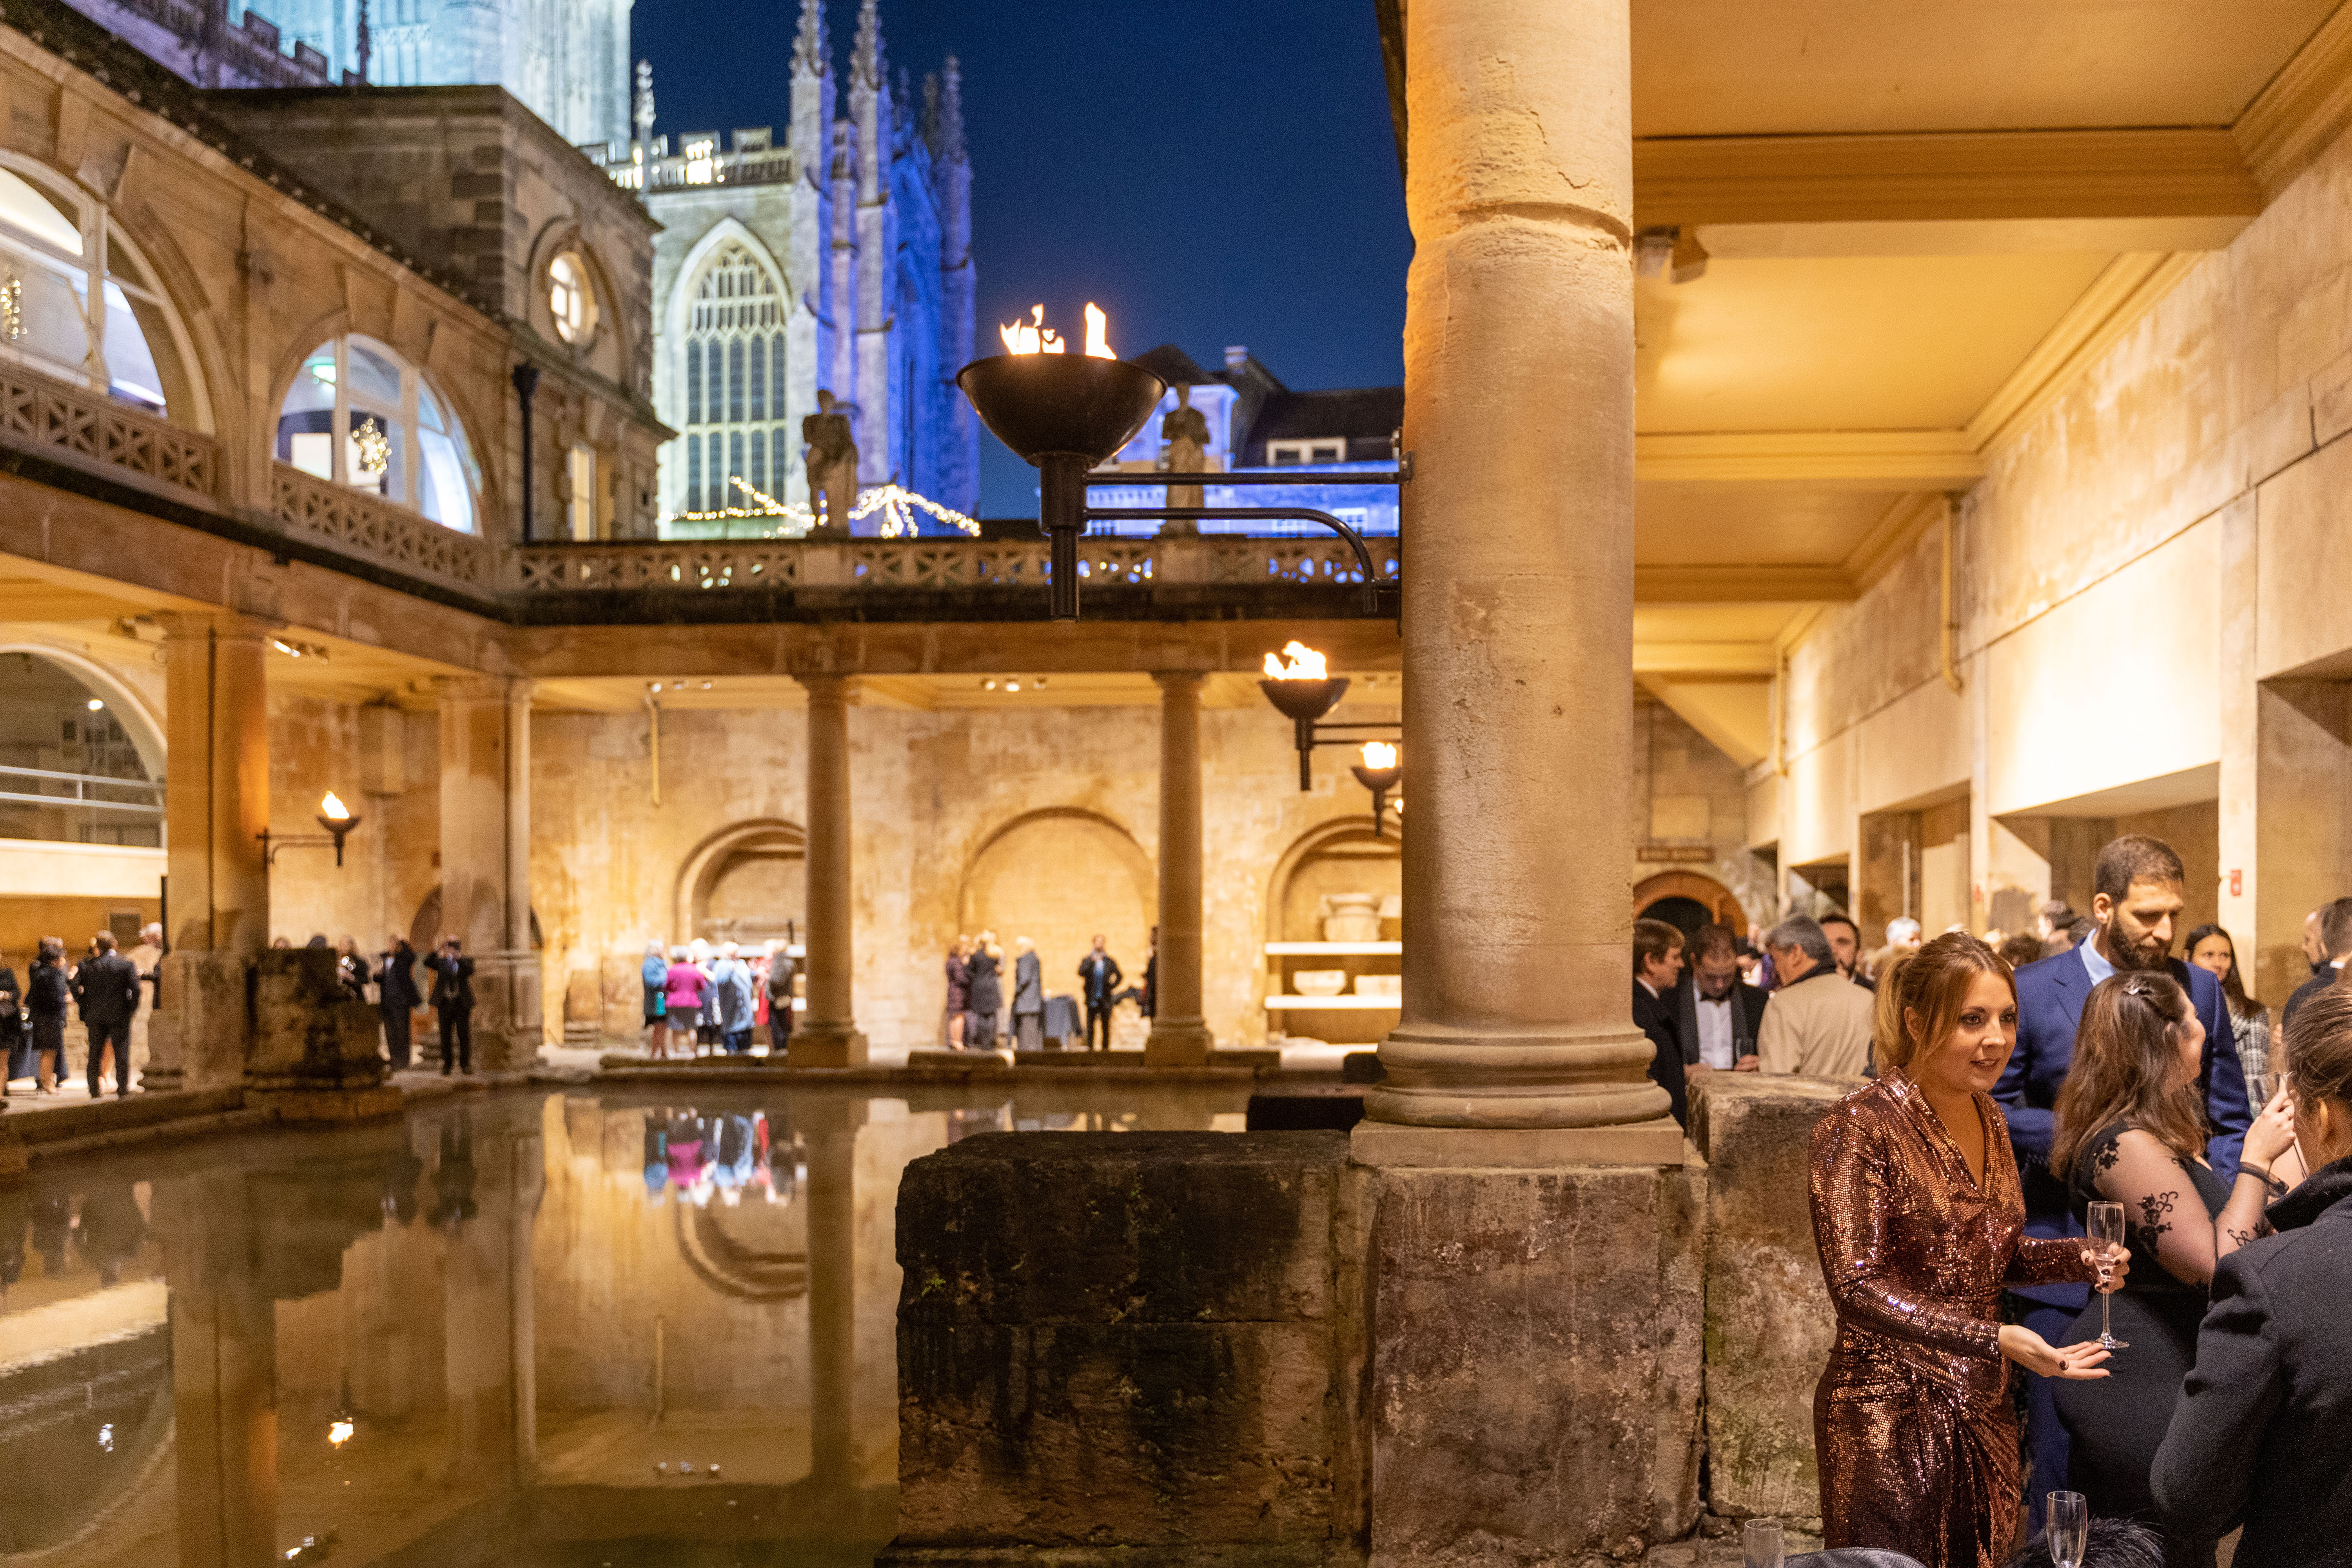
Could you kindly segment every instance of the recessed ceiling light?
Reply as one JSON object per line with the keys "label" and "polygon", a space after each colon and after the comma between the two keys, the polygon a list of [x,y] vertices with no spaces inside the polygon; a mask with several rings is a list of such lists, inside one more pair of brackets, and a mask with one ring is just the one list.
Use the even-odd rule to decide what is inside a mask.
{"label": "recessed ceiling light", "polygon": [[1021,683],[1016,679],[1008,679],[1005,684],[1005,689],[1009,692],[1018,692],[1021,689]]}
{"label": "recessed ceiling light", "polygon": [[101,710],[105,705],[101,699],[92,698],[88,700],[86,705],[89,710],[93,711]]}
{"label": "recessed ceiling light", "polygon": [[982,689],[992,691],[997,689],[998,681],[993,678],[987,678],[981,682]]}
{"label": "recessed ceiling light", "polygon": [[713,682],[709,680],[705,680],[701,682],[701,689],[708,690],[712,689]]}

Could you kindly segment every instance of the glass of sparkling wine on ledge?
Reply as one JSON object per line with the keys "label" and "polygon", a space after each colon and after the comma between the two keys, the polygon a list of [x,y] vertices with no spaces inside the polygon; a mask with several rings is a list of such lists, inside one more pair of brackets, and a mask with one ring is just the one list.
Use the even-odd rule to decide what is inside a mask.
{"label": "glass of sparkling wine on ledge", "polygon": [[[2110,1280],[2115,1260],[2122,1254],[2124,1238],[2124,1205],[2116,1202],[2091,1202],[2087,1206],[2086,1227],[2096,1258],[2098,1283],[2104,1286]],[[2098,1343],[2108,1350],[2128,1348],[2128,1342],[2116,1338],[2111,1331],[2111,1293],[2101,1291],[2102,1330]]]}
{"label": "glass of sparkling wine on ledge", "polygon": [[2080,1568],[2087,1548],[2089,1516],[2085,1496],[2074,1491],[2053,1491],[2046,1495],[2046,1547],[2056,1568]]}
{"label": "glass of sparkling wine on ledge", "polygon": [[1744,1568],[1782,1568],[1785,1552],[1783,1526],[1776,1520],[1750,1519],[1745,1524],[1743,1531]]}

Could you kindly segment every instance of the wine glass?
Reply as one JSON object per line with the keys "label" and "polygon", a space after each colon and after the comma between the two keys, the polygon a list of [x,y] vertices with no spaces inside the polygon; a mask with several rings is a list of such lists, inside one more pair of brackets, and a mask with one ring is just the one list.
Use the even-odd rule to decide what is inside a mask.
{"label": "wine glass", "polygon": [[[2095,1254],[2098,1282],[2104,1286],[2110,1279],[2114,1262],[2124,1251],[2125,1225],[2123,1205],[2116,1202],[2093,1201],[2087,1206],[2086,1228]],[[2101,1291],[2102,1331],[2097,1343],[2109,1350],[2127,1348],[2129,1342],[2116,1338],[2111,1332],[2111,1292]]]}
{"label": "wine glass", "polygon": [[2084,1495],[2072,1491],[2053,1491],[2046,1494],[2046,1544],[2055,1568],[2080,1568],[2087,1547],[2089,1511]]}
{"label": "wine glass", "polygon": [[[1784,1528],[1778,1520],[1750,1519],[1745,1524],[1743,1531],[1744,1568],[1782,1568],[1785,1555]],[[2078,1568],[2070,1563],[2064,1568]]]}

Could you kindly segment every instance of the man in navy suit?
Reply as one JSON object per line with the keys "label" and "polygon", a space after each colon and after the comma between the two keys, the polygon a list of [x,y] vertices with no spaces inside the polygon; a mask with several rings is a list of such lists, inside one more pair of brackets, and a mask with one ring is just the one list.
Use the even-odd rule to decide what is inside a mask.
{"label": "man in navy suit", "polygon": [[[2080,1236],[2063,1182],[2048,1170],[2056,1100],[2072,1060],[2076,1032],[2089,990],[2116,972],[2167,971],[2182,985],[2205,1032],[2198,1086],[2212,1128],[2207,1157],[2224,1183],[2233,1180],[2252,1110],[2220,983],[2210,973],[2170,956],[2185,904],[2185,868],[2171,847],[2153,837],[2126,836],[2105,846],[2095,863],[2092,942],[2016,971],[2019,1018],[2016,1047],[1993,1094],[2003,1109],[2021,1175],[2029,1236]],[[2056,1415],[2050,1379],[2028,1374],[2029,1448],[2034,1472],[2027,1489],[2035,1530],[2041,1528],[2043,1496],[2066,1486],[2068,1440]],[[2059,1344],[2089,1297],[2086,1285],[2034,1287],[2011,1293],[2011,1310],[2023,1324]]]}

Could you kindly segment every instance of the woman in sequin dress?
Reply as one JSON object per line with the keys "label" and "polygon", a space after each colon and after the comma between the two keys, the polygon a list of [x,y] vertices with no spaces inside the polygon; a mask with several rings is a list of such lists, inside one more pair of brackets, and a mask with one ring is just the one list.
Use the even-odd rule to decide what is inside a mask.
{"label": "woman in sequin dress", "polygon": [[1881,982],[1874,1044],[1881,1077],[1832,1108],[1815,1127],[1811,1146],[1811,1200],[1818,1248],[1837,1319],[1837,1337],[1815,1397],[1815,1426],[1825,1545],[1898,1550],[1931,1568],[1993,1568],[2009,1552],[2021,1499],[2018,1433],[2008,1393],[2007,1360],[2049,1377],[2102,1379],[2107,1352],[2092,1344],[2056,1350],[2030,1330],[1999,1320],[2002,1287],[2095,1279],[2092,1255],[2079,1239],[2026,1238],[2019,1180],[2003,1118],[1989,1094],[2014,1047],[2016,1008],[2010,967],[1987,945],[1962,932],[1933,940]]}

